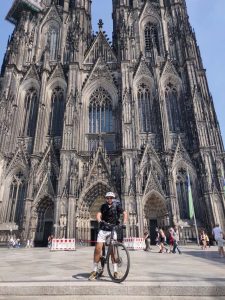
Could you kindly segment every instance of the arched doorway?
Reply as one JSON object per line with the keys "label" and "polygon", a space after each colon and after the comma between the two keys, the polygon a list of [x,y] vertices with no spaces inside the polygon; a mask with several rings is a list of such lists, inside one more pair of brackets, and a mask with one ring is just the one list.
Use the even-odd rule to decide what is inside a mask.
{"label": "arched doorway", "polygon": [[44,197],[39,203],[36,210],[37,212],[37,219],[38,217],[37,224],[35,238],[35,245],[38,246],[47,246],[48,240],[48,236],[52,234],[53,233],[54,213],[54,205],[53,200],[48,197]]}
{"label": "arched doorway", "polygon": [[77,221],[76,232],[76,238],[78,239],[91,241],[91,245],[95,245],[95,242],[97,238],[98,230],[98,223],[96,220],[96,215],[104,201],[105,201],[105,195],[108,190],[109,190],[105,184],[101,183],[97,183],[97,184],[90,188],[88,192],[86,194],[83,201],[80,206],[79,209],[79,216]]}
{"label": "arched doorway", "polygon": [[151,244],[155,244],[156,234],[156,230],[155,232],[156,227],[161,227],[165,228],[168,224],[168,213],[165,201],[160,194],[159,194],[155,192],[152,193],[146,197],[146,200],[144,206],[144,227],[149,230],[150,234],[151,242]]}
{"label": "arched doorway", "polygon": [[[99,210],[101,206],[105,201],[105,199],[104,195],[99,195],[95,200],[91,206],[90,209],[90,219],[91,237],[91,241],[95,241],[97,240],[98,228],[98,224],[96,220],[96,216],[99,211]],[[92,245],[94,244],[93,242]]]}

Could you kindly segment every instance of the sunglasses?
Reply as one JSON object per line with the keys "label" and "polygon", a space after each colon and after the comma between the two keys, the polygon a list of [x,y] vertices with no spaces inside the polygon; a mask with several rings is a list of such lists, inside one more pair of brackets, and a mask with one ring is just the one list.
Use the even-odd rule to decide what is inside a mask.
{"label": "sunglasses", "polygon": [[106,199],[113,199],[113,197],[106,197]]}

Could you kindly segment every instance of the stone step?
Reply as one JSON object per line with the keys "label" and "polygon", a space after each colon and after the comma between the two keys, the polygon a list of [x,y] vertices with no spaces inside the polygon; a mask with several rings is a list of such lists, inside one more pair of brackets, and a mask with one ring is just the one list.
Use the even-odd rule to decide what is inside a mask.
{"label": "stone step", "polygon": [[[115,298],[115,296],[105,296],[107,295],[101,296],[79,296],[74,295],[72,296],[0,296],[0,300],[115,300]],[[225,300],[224,296],[219,297],[209,296],[208,297],[204,296],[173,296],[117,296],[116,300]]]}
{"label": "stone step", "polygon": [[120,284],[116,284],[112,282],[99,280],[100,281],[90,282],[85,281],[75,282],[11,282],[0,282],[0,295],[8,297],[15,296],[45,296],[43,297],[52,296],[71,296],[83,299],[80,297],[91,297],[96,296],[99,300],[101,296],[104,300],[106,295],[118,299],[118,297],[135,297],[145,297],[168,296],[179,297],[183,297],[206,296],[210,296],[216,299],[223,296],[225,300],[225,288],[224,281],[202,282],[193,281],[181,282],[164,282],[160,283],[152,282],[125,282]]}

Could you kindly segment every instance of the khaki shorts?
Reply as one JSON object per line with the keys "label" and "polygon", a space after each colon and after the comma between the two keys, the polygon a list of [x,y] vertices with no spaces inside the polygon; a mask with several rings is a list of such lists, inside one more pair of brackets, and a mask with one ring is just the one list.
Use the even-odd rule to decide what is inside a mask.
{"label": "khaki shorts", "polygon": [[[109,231],[100,230],[98,234],[97,241],[98,242],[103,243],[107,242],[105,241],[110,239],[111,232]],[[117,240],[117,234],[118,233],[114,232],[114,240]]]}
{"label": "khaki shorts", "polygon": [[218,247],[223,247],[224,245],[225,240],[221,238],[217,239],[216,240],[216,241],[218,245]]}

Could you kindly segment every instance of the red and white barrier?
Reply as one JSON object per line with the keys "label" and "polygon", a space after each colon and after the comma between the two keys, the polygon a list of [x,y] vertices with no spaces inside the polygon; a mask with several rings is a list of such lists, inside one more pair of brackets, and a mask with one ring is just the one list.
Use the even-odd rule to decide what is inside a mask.
{"label": "red and white barrier", "polygon": [[128,238],[124,238],[123,241],[124,245],[128,248],[126,249],[133,250],[141,250],[145,249],[146,245],[145,247],[145,242],[144,238],[141,238],[132,237]]}
{"label": "red and white barrier", "polygon": [[54,251],[73,251],[77,250],[75,248],[75,239],[53,239],[52,242],[51,249],[49,250]]}

